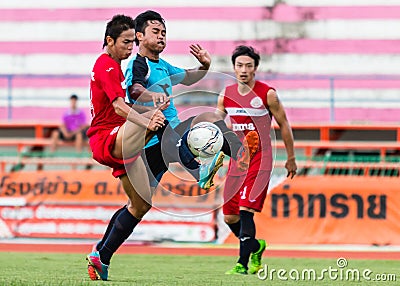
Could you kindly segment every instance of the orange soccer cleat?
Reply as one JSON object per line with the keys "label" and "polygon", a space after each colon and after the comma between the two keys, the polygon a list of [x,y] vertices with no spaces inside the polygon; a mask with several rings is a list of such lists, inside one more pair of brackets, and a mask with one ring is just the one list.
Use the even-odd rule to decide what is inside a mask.
{"label": "orange soccer cleat", "polygon": [[259,146],[259,137],[257,132],[255,131],[251,131],[249,132],[248,132],[243,141],[243,145],[239,152],[237,160],[237,166],[239,170],[244,171],[248,169],[251,160],[254,156],[258,150]]}

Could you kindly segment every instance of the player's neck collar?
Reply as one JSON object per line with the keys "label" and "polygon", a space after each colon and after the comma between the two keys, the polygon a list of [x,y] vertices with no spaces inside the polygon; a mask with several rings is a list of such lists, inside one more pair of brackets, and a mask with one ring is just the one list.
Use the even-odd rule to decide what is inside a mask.
{"label": "player's neck collar", "polygon": [[245,96],[251,92],[254,88],[256,84],[256,81],[254,80],[249,83],[245,84],[247,83],[238,82],[237,85],[237,90],[240,95]]}
{"label": "player's neck collar", "polygon": [[159,57],[158,59],[152,59],[147,56],[144,56],[139,53],[136,53],[141,57],[143,57],[150,61],[154,63],[158,63],[160,61]]}
{"label": "player's neck collar", "polygon": [[111,58],[119,64],[121,64],[121,60],[118,59],[113,56],[110,52],[106,50],[105,53]]}

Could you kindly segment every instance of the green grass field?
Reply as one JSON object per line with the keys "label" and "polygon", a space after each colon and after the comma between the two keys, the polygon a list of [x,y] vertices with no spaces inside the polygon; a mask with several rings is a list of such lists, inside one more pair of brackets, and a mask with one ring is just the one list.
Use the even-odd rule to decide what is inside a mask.
{"label": "green grass field", "polygon": [[[192,285],[314,285],[398,285],[400,280],[400,261],[382,260],[348,260],[348,266],[342,269],[357,269],[360,273],[367,268],[373,272],[369,276],[374,280],[377,274],[395,274],[396,281],[388,282],[365,281],[362,277],[359,282],[352,279],[345,279],[345,274],[335,280],[329,278],[328,273],[321,280],[301,279],[301,272],[305,269],[312,269],[316,271],[318,277],[323,269],[339,269],[336,263],[336,259],[271,258],[264,258],[264,262],[268,263],[268,273],[272,268],[277,270],[282,269],[286,270],[286,281],[279,279],[274,272],[273,280],[270,275],[264,280],[259,279],[256,275],[225,275],[224,272],[233,266],[236,258],[225,256],[200,256],[142,255],[118,254],[113,257],[110,270],[109,281],[90,281],[86,272],[86,264],[84,254],[26,253],[0,252],[0,285],[14,286],[29,285],[41,286],[52,285],[72,286],[77,285],[163,285],[167,286]],[[301,280],[296,281],[289,276],[289,270],[294,276],[298,271]],[[386,279],[393,279],[387,275]]]}

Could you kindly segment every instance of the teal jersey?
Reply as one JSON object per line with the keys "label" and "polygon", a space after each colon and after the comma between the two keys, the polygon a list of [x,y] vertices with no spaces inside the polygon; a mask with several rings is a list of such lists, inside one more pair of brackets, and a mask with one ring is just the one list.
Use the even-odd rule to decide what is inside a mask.
{"label": "teal jersey", "polygon": [[[176,85],[182,82],[186,74],[184,69],[173,66],[161,58],[157,61],[151,60],[138,54],[129,61],[125,74],[125,76],[127,87],[131,86],[136,83],[140,84],[148,90],[154,92],[164,93],[168,96],[172,95],[172,86]],[[170,104],[168,108],[163,111],[163,113],[174,129],[180,122],[173,98],[170,98]],[[140,102],[136,101],[131,97],[127,88],[126,90],[127,98],[130,103],[149,106],[153,106],[153,102]],[[159,141],[155,135],[148,143],[146,146],[147,147],[157,144]]]}

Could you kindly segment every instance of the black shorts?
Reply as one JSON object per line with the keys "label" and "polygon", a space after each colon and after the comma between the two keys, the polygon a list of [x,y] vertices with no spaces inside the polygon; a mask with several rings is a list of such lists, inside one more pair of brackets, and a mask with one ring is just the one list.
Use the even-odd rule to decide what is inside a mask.
{"label": "black shorts", "polygon": [[[70,142],[75,141],[76,137],[76,135],[74,135],[70,138],[65,138],[63,132],[60,131],[62,130],[58,130],[59,135],[59,139],[63,141]],[[85,128],[85,129],[81,131],[82,137],[84,140],[87,139],[87,134],[86,136],[87,128]]]}
{"label": "black shorts", "polygon": [[[162,153],[161,148],[161,144],[160,142],[156,144],[145,148],[143,154],[142,152],[142,157],[145,163],[147,170],[151,186],[155,187],[161,179],[163,174],[168,170],[168,166],[170,162],[174,162],[174,160],[170,160],[166,162],[165,157]],[[174,129],[178,134],[181,138],[185,132],[189,130],[192,121],[194,117],[191,117],[186,120],[178,124]]]}

